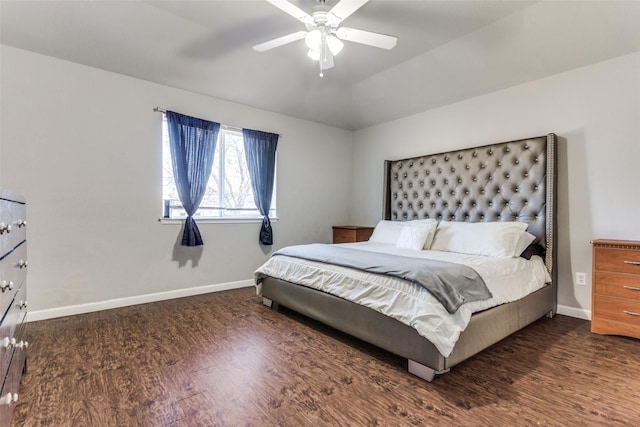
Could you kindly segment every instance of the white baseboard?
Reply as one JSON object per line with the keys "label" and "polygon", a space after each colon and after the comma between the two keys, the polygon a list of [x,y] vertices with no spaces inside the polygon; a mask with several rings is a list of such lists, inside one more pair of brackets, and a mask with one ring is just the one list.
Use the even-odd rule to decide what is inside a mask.
{"label": "white baseboard", "polygon": [[557,308],[557,313],[559,314],[577,318],[587,320],[591,320],[591,310],[587,310],[585,309],[572,307],[568,306],[558,305]]}
{"label": "white baseboard", "polygon": [[[104,301],[33,311],[28,311],[27,318],[27,322],[43,320],[98,311],[140,304],[166,300],[209,293],[254,286],[255,282],[251,280],[246,280],[175,290],[108,300]],[[557,313],[559,314],[591,321],[591,311],[584,309],[567,306],[557,305]]]}
{"label": "white baseboard", "polygon": [[114,299],[103,301],[34,311],[29,311],[27,315],[27,321],[30,322],[86,313],[116,308],[159,301],[172,299],[208,293],[254,286],[254,280],[244,280],[240,281],[232,282],[196,287],[141,295]]}

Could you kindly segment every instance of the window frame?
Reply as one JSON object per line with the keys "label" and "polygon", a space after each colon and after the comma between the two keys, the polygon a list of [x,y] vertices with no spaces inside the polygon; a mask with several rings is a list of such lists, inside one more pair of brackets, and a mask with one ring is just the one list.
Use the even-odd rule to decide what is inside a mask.
{"label": "window frame", "polygon": [[[226,133],[236,134],[242,138],[242,129],[226,125],[221,125],[216,143],[216,152],[221,153],[224,148],[224,156],[215,156],[211,175],[217,166],[222,179],[219,180],[218,201],[224,202],[225,187],[224,182],[224,178],[226,151],[225,141]],[[222,207],[217,208],[211,207],[217,209],[221,212],[221,216],[194,216],[194,218],[199,224],[216,223],[262,223],[263,217],[256,208],[255,215],[224,215],[225,212],[233,211],[239,209]],[[162,183],[162,216],[157,220],[162,224],[183,224],[185,217],[164,217],[165,206],[164,191],[164,170],[165,152],[164,137],[168,138],[166,115],[163,113],[162,134],[163,138],[162,153],[163,164]],[[276,155],[276,176],[274,180],[272,203],[269,214],[269,218],[271,222],[277,222],[279,219],[277,215],[277,152]],[[252,188],[250,191],[250,197],[254,197]]]}

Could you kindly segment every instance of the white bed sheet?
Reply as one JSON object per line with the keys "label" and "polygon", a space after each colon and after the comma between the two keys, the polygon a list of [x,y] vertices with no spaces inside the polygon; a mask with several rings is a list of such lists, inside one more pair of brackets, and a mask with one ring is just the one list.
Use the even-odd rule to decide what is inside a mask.
{"label": "white bed sheet", "polygon": [[272,277],[323,291],[373,309],[416,329],[418,333],[431,341],[443,356],[449,357],[461,333],[467,326],[473,313],[508,302],[517,300],[543,287],[551,279],[541,258],[536,256],[529,260],[521,258],[498,258],[437,251],[416,251],[398,248],[394,245],[369,242],[341,244],[348,248],[405,256],[453,262],[466,265],[476,270],[484,280],[493,297],[487,300],[465,303],[452,315],[422,286],[389,276],[364,272],[344,267],[280,255],[272,257],[255,272],[257,291],[261,295],[261,278]]}

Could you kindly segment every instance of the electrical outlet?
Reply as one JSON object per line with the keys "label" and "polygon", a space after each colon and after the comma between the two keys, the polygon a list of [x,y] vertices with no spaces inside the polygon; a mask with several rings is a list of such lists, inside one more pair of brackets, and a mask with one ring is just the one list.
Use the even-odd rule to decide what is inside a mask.
{"label": "electrical outlet", "polygon": [[586,284],[586,273],[576,272],[575,277],[575,284],[581,286],[585,286]]}

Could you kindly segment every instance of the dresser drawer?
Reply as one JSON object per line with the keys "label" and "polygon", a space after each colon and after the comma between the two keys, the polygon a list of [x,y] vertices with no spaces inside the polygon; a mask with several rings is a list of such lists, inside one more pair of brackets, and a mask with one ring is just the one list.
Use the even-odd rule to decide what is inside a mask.
{"label": "dresser drawer", "polygon": [[598,317],[632,325],[640,328],[640,301],[636,301],[618,298],[602,296],[596,296],[594,303],[594,314]]}
{"label": "dresser drawer", "polygon": [[628,249],[606,248],[597,248],[595,251],[595,262],[594,269],[600,271],[612,271],[622,273],[638,274],[640,278],[640,251]]}
{"label": "dresser drawer", "polygon": [[24,342],[20,343],[23,339],[20,335],[21,326],[24,322],[26,313],[26,308],[22,304],[25,300],[26,292],[26,288],[21,288],[17,290],[15,299],[11,303],[9,308],[0,325],[0,374],[6,372],[15,348],[25,348]]}
{"label": "dresser drawer", "polygon": [[26,236],[26,210],[24,204],[1,199],[0,200],[0,257],[10,251],[21,242],[25,240]]}
{"label": "dresser drawer", "polygon": [[0,320],[13,299],[17,290],[25,280],[27,267],[24,267],[26,258],[27,245],[25,241],[6,257],[0,261]]}
{"label": "dresser drawer", "polygon": [[640,301],[640,276],[596,271],[595,275],[594,288],[594,293]]}
{"label": "dresser drawer", "polygon": [[[10,421],[14,405],[18,402],[19,398],[18,390],[22,373],[25,365],[26,355],[26,348],[16,348],[12,355],[4,383],[0,395],[0,420],[5,423],[4,425],[10,425]],[[19,335],[23,340],[25,326],[23,323],[19,329]]]}

